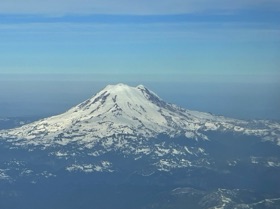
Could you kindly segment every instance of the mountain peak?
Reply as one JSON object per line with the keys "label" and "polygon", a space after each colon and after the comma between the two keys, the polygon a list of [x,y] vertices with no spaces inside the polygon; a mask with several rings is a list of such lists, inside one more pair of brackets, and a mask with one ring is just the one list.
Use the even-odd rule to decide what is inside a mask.
{"label": "mountain peak", "polygon": [[[148,92],[152,93],[151,92],[148,88],[141,84],[135,87],[127,85],[127,84],[122,83],[118,83],[118,84],[111,85],[107,85],[101,92],[108,91],[106,92],[113,93],[117,93],[125,91],[134,91],[136,90],[142,92]],[[155,94],[154,92],[153,94]]]}
{"label": "mountain peak", "polygon": [[141,84],[136,87],[138,89],[148,89],[143,85]]}
{"label": "mountain peak", "polygon": [[119,91],[127,89],[134,88],[123,83],[117,83],[119,84],[115,84],[113,85],[111,84],[106,86],[103,90],[104,91]]}
{"label": "mountain peak", "polygon": [[114,85],[109,85],[89,99],[72,108],[66,112],[59,115],[43,119],[21,127],[1,133],[0,136],[4,136],[8,138],[19,138],[24,139],[27,144],[48,144],[57,143],[63,145],[73,142],[81,144],[90,144],[90,146],[102,139],[114,136],[119,135],[135,138],[148,138],[155,137],[160,134],[166,134],[170,136],[184,135],[188,138],[197,138],[208,139],[203,133],[208,130],[226,130],[242,132],[259,136],[267,133],[265,129],[261,132],[248,128],[248,122],[230,119],[201,112],[186,110],[165,102],[158,96],[143,85],[132,87],[122,83]]}
{"label": "mountain peak", "polygon": [[138,103],[138,105],[141,105],[141,103],[146,102],[151,102],[155,104],[161,106],[166,103],[156,94],[141,84],[135,87],[130,86],[123,83],[117,83],[119,84],[112,85],[108,85],[101,91],[92,98],[95,102],[97,97],[99,99],[110,97],[114,97],[114,102],[116,102],[117,97],[119,102],[125,102],[129,103],[134,104]]}

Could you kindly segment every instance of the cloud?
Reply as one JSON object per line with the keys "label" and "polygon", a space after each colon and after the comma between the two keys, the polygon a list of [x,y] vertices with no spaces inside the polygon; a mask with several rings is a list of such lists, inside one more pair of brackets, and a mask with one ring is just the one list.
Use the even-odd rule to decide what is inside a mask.
{"label": "cloud", "polygon": [[230,12],[241,9],[264,9],[268,10],[280,8],[280,4],[279,0],[234,0],[236,1],[228,0],[211,0],[213,1],[205,0],[133,0],[135,1],[127,0],[50,0],[24,0],[26,1],[18,0],[11,0],[7,1],[1,1],[0,14],[35,14],[54,15],[77,14],[119,14],[142,15],[176,14],[191,13],[198,13],[207,11],[210,12],[219,12],[223,11]]}

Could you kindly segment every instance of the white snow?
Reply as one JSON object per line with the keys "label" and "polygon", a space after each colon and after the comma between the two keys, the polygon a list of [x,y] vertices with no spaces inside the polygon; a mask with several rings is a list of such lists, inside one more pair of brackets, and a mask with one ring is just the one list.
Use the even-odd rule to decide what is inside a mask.
{"label": "white snow", "polygon": [[111,168],[112,166],[112,164],[110,162],[106,161],[102,161],[98,164],[73,164],[67,167],[66,166],[66,170],[70,172],[79,171],[87,173],[98,172],[104,172],[104,171],[108,172],[112,172]]}
{"label": "white snow", "polygon": [[251,156],[251,163],[254,164],[258,164],[259,162],[257,157]]}
{"label": "white snow", "polygon": [[33,171],[29,169],[26,169],[22,171],[20,175],[25,176],[27,176],[33,173]]}
{"label": "white snow", "polygon": [[206,151],[202,148],[198,148],[198,152],[202,154],[206,153],[204,152]]}
{"label": "white snow", "polygon": [[170,149],[160,148],[162,147],[157,147],[157,148],[155,152],[156,155],[160,157],[165,155],[169,153],[170,151]]}
{"label": "white snow", "polygon": [[269,161],[270,162],[267,162],[270,167],[275,167],[277,165],[273,162]]}
{"label": "white snow", "polygon": [[65,157],[69,155],[65,152],[64,152],[59,151],[54,154],[58,157]]}
{"label": "white snow", "polygon": [[195,133],[194,132],[186,131],[185,134],[186,137],[189,138],[195,138]]}
{"label": "white snow", "polygon": [[224,196],[222,196],[222,200],[221,198],[222,204],[221,205],[213,208],[214,209],[225,209],[228,204],[231,203],[232,200],[231,199]]}
{"label": "white snow", "polygon": [[206,130],[217,130],[218,128],[218,126],[214,123],[212,123],[208,121],[205,123]]}
{"label": "white snow", "polygon": [[[201,139],[208,140],[202,131],[216,130],[240,132],[244,134],[259,136],[275,142],[280,146],[280,126],[277,122],[260,121],[263,125],[262,129],[255,128],[254,123],[240,120],[232,119],[201,112],[186,110],[170,104],[166,103],[153,92],[149,90],[142,85],[135,87],[131,87],[124,84],[119,84],[115,85],[108,85],[94,96],[74,107],[62,114],[47,118],[13,129],[0,131],[0,138],[8,138],[14,145],[23,146],[29,145],[49,147],[49,146],[58,145],[64,146],[74,142],[79,144],[88,148],[92,148],[101,140],[104,147],[108,148],[113,146],[117,148],[125,147],[129,140],[140,138],[151,138],[156,137],[162,133],[166,134],[172,137],[183,134],[188,138],[197,140]],[[140,149],[136,152],[143,153],[149,153],[150,151],[146,149]],[[160,156],[166,153],[158,149],[154,151]],[[126,141],[122,136],[126,134]],[[189,150],[185,150],[190,154]]]}
{"label": "white snow", "polygon": [[136,149],[136,153],[139,154],[146,154],[146,155],[150,154],[151,151],[150,148],[146,147],[144,148],[140,148]]}
{"label": "white snow", "polygon": [[173,148],[172,150],[172,154],[174,155],[178,155],[183,153],[182,152],[178,150]]}
{"label": "white snow", "polygon": [[192,155],[193,155],[193,151],[192,153],[188,148],[189,147],[184,146],[184,148],[186,151],[188,153]]}
{"label": "white snow", "polygon": [[7,180],[11,178],[5,173],[5,170],[1,169],[0,170],[0,180]]}

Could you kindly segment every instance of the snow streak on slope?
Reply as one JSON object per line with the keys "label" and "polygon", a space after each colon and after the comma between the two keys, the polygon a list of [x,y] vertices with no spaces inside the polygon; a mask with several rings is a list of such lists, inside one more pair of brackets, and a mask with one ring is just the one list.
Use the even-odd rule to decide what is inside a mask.
{"label": "snow streak on slope", "polygon": [[266,140],[271,140],[279,144],[280,129],[279,124],[266,121],[253,121],[249,122],[240,120],[231,119],[202,112],[186,110],[174,105],[166,103],[153,92],[142,85],[135,87],[131,87],[124,84],[118,84],[116,85],[109,85],[90,99],[72,108],[63,114],[43,119],[39,121],[28,124],[18,128],[0,132],[0,137],[8,139],[18,145],[39,145],[47,147],[57,145],[66,145],[72,142],[92,147],[101,140],[109,137],[114,138],[128,138],[132,140],[155,137],[160,134],[165,134],[171,137],[184,135],[188,138],[208,140],[204,132],[212,130],[228,131],[263,137]]}

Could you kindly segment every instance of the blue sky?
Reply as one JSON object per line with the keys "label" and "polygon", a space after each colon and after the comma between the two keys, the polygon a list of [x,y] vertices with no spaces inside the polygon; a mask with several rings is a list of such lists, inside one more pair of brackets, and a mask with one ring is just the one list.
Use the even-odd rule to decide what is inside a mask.
{"label": "blue sky", "polygon": [[[275,0],[255,0],[243,1],[215,0],[211,1],[183,0],[138,0],[134,1],[122,0],[115,1],[77,0],[52,0],[48,1],[34,0],[25,1],[17,0],[1,2],[0,13],[0,79],[16,87],[18,82],[35,83],[39,80],[47,82],[59,79],[67,81],[115,83],[113,82],[140,83],[179,83],[183,84],[194,83],[195,90],[195,85],[209,83],[253,83],[257,85],[273,84],[278,85],[280,81],[280,2]],[[12,91],[4,90],[1,94],[12,95]],[[273,87],[267,91],[277,94],[277,90]],[[46,88],[47,83],[39,90],[52,91]],[[70,87],[65,84],[64,93]],[[278,104],[278,99],[270,102]],[[20,90],[24,92],[24,84]],[[6,96],[1,98],[10,99]]]}

